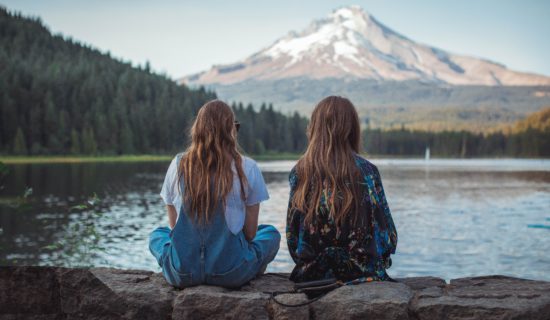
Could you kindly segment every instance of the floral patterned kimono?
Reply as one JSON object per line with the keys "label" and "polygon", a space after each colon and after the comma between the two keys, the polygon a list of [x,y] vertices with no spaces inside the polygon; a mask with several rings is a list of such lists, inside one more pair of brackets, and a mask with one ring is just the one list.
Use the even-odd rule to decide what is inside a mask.
{"label": "floral patterned kimono", "polygon": [[350,217],[338,227],[330,214],[323,195],[317,210],[317,214],[309,225],[304,224],[304,214],[291,206],[292,201],[299,177],[294,167],[289,176],[291,190],[287,218],[286,234],[289,251],[296,265],[291,274],[290,279],[296,282],[310,281],[331,278],[347,281],[363,277],[368,281],[389,279],[385,270],[391,266],[390,254],[395,253],[397,241],[397,232],[384,193],[379,172],[375,165],[355,154],[355,161],[360,171],[362,178],[359,182],[361,198],[359,208],[361,212],[357,223],[353,224]]}

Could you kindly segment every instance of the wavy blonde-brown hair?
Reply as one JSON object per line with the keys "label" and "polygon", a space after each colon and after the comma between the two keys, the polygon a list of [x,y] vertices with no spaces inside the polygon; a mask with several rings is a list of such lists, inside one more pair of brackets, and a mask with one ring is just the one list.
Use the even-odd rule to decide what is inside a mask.
{"label": "wavy blonde-brown hair", "polygon": [[227,194],[231,191],[233,185],[234,173],[232,166],[233,162],[240,183],[241,195],[244,201],[244,190],[247,180],[243,170],[242,157],[238,150],[234,114],[230,107],[225,103],[219,100],[213,100],[208,102],[200,108],[191,129],[190,136],[191,143],[183,155],[178,170],[179,180],[183,179],[184,185],[184,202],[188,214],[194,221],[203,222],[209,222],[214,211],[220,203],[225,207]]}
{"label": "wavy blonde-brown hair", "polygon": [[309,142],[306,152],[297,162],[296,169],[298,179],[291,206],[304,213],[306,223],[312,223],[317,211],[323,194],[331,215],[337,224],[341,224],[346,217],[351,214],[352,220],[357,221],[357,210],[359,203],[358,181],[360,181],[360,174],[355,162],[354,153],[360,153],[360,127],[359,118],[355,108],[348,99],[337,96],[329,96],[320,101],[315,108],[312,114],[307,133]]}

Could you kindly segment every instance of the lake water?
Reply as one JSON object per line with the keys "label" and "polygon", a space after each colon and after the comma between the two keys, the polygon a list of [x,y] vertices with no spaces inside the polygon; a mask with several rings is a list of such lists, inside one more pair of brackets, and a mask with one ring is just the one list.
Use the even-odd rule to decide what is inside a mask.
{"label": "lake water", "polygon": [[[411,160],[373,159],[373,163],[379,167],[387,197],[398,232],[399,240],[392,267],[387,271],[394,277],[433,275],[448,279],[467,276],[489,274],[502,274],[550,281],[550,160]],[[0,265],[20,265],[107,266],[126,268],[160,270],[148,250],[147,241],[149,232],[157,226],[168,225],[165,210],[158,195],[168,163],[150,163],[110,163],[10,165],[10,172],[3,182],[4,188],[0,193],[3,204],[22,194],[27,186],[34,190],[27,204],[17,208],[4,205],[0,207]],[[272,197],[261,206],[260,223],[274,224],[282,233],[281,249],[268,271],[289,272],[293,266],[284,241],[285,221],[289,189],[287,179],[293,161],[259,162]],[[84,202],[95,192],[101,200],[93,209],[71,211],[70,207]]]}

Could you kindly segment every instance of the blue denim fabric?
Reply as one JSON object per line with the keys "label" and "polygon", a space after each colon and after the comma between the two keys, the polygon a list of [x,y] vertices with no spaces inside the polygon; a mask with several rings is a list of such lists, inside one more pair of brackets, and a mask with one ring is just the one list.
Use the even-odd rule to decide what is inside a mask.
{"label": "blue denim fabric", "polygon": [[166,227],[160,227],[154,230],[150,236],[149,248],[161,267],[164,276],[171,285],[182,288],[202,284],[207,284],[228,287],[239,287],[251,280],[273,260],[279,248],[280,234],[275,227],[268,225],[259,225],[256,237],[250,243],[246,240],[242,231],[234,235],[229,229],[226,224],[223,212],[218,210],[211,221],[206,224],[193,223],[189,217],[182,211],[173,230]]}

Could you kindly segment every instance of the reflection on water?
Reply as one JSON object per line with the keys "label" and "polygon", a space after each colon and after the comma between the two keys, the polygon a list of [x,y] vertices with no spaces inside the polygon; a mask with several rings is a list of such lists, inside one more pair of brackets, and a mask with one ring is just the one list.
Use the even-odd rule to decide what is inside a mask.
{"label": "reflection on water", "polygon": [[[398,248],[389,274],[396,277],[426,275],[436,275],[447,279],[479,274],[504,274],[549,281],[550,253],[550,162],[542,160],[435,160],[428,163],[418,160],[374,159],[382,174],[386,193],[399,234]],[[84,164],[12,165],[1,192],[2,199],[17,196],[28,186],[33,188],[32,209],[17,210],[5,207],[0,207],[0,264],[81,265],[108,266],[159,270],[147,247],[147,238],[150,231],[157,226],[168,224],[161,199],[158,194],[168,163],[99,163]],[[288,193],[288,172],[294,163],[286,161],[260,162],[272,198],[262,205],[260,222],[275,225],[283,234],[280,251],[269,271],[290,271],[293,265],[284,242],[284,233]],[[100,250],[91,250],[82,258],[68,259],[59,254],[63,249],[44,248],[63,240],[78,238],[82,229],[87,223],[95,226],[95,230],[100,236]],[[72,212],[69,207],[83,202],[95,192],[102,199],[101,205],[95,209],[105,213],[99,218],[90,211]]]}

